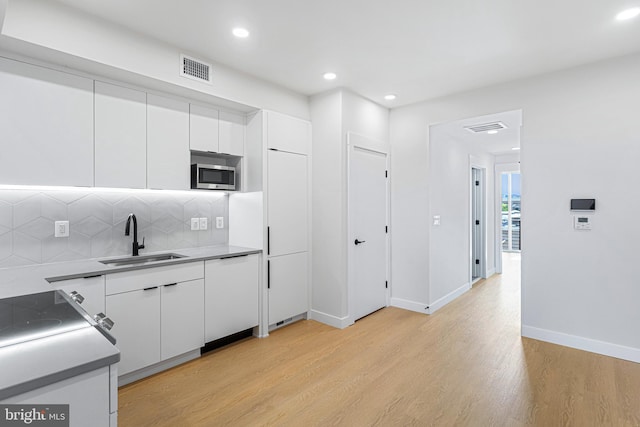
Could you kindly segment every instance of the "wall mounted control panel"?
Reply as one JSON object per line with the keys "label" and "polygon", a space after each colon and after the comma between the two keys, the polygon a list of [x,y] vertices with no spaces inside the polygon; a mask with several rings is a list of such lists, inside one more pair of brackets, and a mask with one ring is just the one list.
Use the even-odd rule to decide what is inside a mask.
{"label": "wall mounted control panel", "polygon": [[574,229],[579,230],[591,230],[592,228],[591,216],[582,215],[578,215],[574,216]]}

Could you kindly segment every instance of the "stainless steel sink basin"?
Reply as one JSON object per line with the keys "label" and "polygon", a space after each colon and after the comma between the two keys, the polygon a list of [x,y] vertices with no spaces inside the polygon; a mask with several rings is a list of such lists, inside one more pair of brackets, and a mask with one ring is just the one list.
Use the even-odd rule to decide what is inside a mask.
{"label": "stainless steel sink basin", "polygon": [[117,266],[127,266],[142,265],[162,261],[184,258],[186,256],[173,253],[166,254],[162,254],[141,256],[132,256],[116,259],[103,260],[99,261],[103,264],[114,267]]}

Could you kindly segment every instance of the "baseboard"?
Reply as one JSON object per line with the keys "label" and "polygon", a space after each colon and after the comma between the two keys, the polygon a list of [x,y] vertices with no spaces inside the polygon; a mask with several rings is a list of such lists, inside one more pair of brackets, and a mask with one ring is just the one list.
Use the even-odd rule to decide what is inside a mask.
{"label": "baseboard", "polygon": [[424,314],[428,314],[428,304],[414,301],[406,300],[405,299],[392,297],[390,301],[391,306]]}
{"label": "baseboard", "polygon": [[495,274],[496,274],[496,269],[494,268],[492,268],[487,271],[487,274],[485,278],[489,278]]}
{"label": "baseboard", "polygon": [[432,303],[428,305],[428,309],[427,313],[431,314],[443,307],[447,304],[454,300],[466,292],[471,289],[470,283],[465,283],[465,284]]}
{"label": "baseboard", "polygon": [[640,349],[582,337],[525,325],[522,325],[521,332],[521,336],[573,348],[616,358],[631,361],[636,363],[640,363]]}
{"label": "baseboard", "polygon": [[339,317],[322,312],[315,310],[311,310],[309,318],[311,319],[339,329],[343,329],[353,324],[348,315],[344,317]]}
{"label": "baseboard", "polygon": [[122,386],[163,371],[198,358],[201,356],[200,349],[196,349],[189,352],[166,360],[144,368],[122,375],[118,377],[118,387],[122,387]]}

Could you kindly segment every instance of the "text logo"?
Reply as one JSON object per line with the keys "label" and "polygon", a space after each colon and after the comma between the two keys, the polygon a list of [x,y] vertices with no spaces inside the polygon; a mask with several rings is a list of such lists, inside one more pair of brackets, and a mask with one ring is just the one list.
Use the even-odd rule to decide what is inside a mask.
{"label": "text logo", "polygon": [[19,405],[14,404],[10,405],[0,405],[0,427],[25,426],[48,427],[69,427],[69,405],[65,404],[49,405]]}

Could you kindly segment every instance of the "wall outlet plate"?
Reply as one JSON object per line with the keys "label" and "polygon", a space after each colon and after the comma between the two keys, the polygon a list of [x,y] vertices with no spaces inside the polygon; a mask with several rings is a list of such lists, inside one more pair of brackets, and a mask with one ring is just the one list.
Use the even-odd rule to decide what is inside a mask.
{"label": "wall outlet plate", "polygon": [[191,229],[192,231],[196,231],[200,229],[200,219],[198,218],[191,218]]}
{"label": "wall outlet plate", "polygon": [[224,228],[224,217],[216,217],[216,227],[217,229],[221,229]]}
{"label": "wall outlet plate", "polygon": [[205,217],[201,217],[203,218],[199,218],[199,226],[200,230],[207,230],[208,226],[208,219]]}
{"label": "wall outlet plate", "polygon": [[68,237],[69,235],[69,221],[55,221],[55,225],[54,234],[55,237]]}

